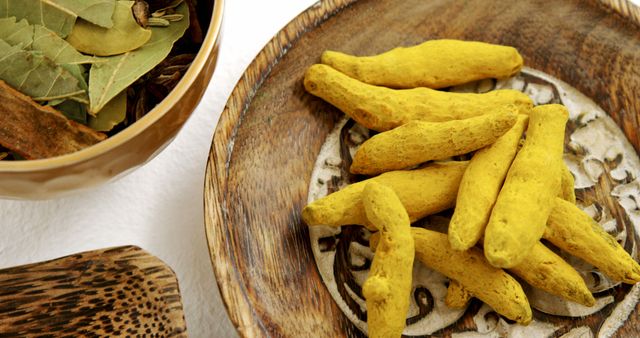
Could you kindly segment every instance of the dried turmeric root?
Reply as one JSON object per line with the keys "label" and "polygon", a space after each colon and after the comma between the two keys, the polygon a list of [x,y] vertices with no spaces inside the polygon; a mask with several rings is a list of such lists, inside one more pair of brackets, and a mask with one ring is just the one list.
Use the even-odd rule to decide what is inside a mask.
{"label": "dried turmeric root", "polygon": [[460,283],[454,280],[450,280],[450,281],[445,298],[445,303],[449,308],[456,309],[461,309],[465,307],[469,302],[473,296],[469,292],[468,290],[463,287]]}
{"label": "dried turmeric root", "polygon": [[449,242],[454,250],[467,250],[476,244],[483,234],[490,215],[510,166],[516,154],[520,140],[528,122],[528,115],[519,115],[516,124],[493,144],[477,151],[470,161],[461,181],[454,212],[448,230]]}
{"label": "dried turmeric root", "polygon": [[553,209],[549,217],[544,234],[544,238],[569,254],[580,258],[596,267],[609,277],[617,281],[630,284],[640,283],[640,266],[613,237],[604,231],[601,226],[574,204],[556,197]]}
{"label": "dried turmeric root", "polygon": [[509,269],[510,272],[521,278],[531,285],[537,288],[571,301],[579,303],[586,306],[593,306],[595,303],[595,299],[587,287],[583,279],[575,269],[560,257],[542,243],[538,242],[533,247],[529,255],[519,264]]}
{"label": "dried turmeric root", "polygon": [[514,90],[495,90],[484,94],[443,92],[426,88],[420,88],[397,90],[366,84],[350,77],[326,65],[317,64],[312,66],[305,72],[304,85],[308,92],[323,99],[338,108],[357,122],[370,129],[378,131],[386,131],[415,120],[431,122],[440,122],[464,119],[493,112],[502,107],[514,104],[519,113],[528,113],[533,104],[530,98],[521,92]]}
{"label": "dried turmeric root", "polygon": [[497,199],[485,231],[484,244],[485,256],[494,267],[511,268],[521,263],[539,240],[544,232],[547,219],[553,207],[554,199],[559,194],[561,178],[560,167],[563,151],[565,126],[568,118],[568,112],[564,106],[553,104],[534,107],[530,114],[526,139],[523,146],[514,159]]}
{"label": "dried turmeric root", "polygon": [[[543,244],[538,242],[531,252],[522,263],[508,270],[533,286],[537,288],[571,301],[579,303],[586,306],[593,306],[595,303],[595,299],[588,289],[584,281],[575,269]],[[457,282],[452,280],[449,285],[445,301],[446,305],[452,308],[463,308],[473,296],[472,294]]]}
{"label": "dried turmeric root", "polygon": [[353,174],[373,175],[388,171],[408,168],[431,160],[444,159],[449,157],[468,153],[493,143],[513,126],[518,116],[513,110],[504,109],[500,111],[463,120],[443,122],[435,122],[413,121],[389,131],[377,134],[363,143],[356,152],[350,170]]}
{"label": "dried turmeric root", "polygon": [[523,65],[523,59],[515,48],[511,47],[471,41],[449,40],[431,40],[412,47],[399,47],[375,56],[358,57],[332,51],[326,51],[322,54],[321,62],[365,83],[396,88],[404,88],[425,87],[437,89],[487,78],[507,78],[519,72]]}
{"label": "dried turmeric root", "polygon": [[378,249],[374,256],[368,277],[363,286],[362,290],[366,301],[368,332],[369,337],[400,337],[404,329],[411,296],[413,263],[415,254],[414,241],[411,234],[409,218],[402,204],[392,189],[375,182],[368,182],[364,188],[362,198],[366,215],[371,223],[379,230],[380,238]]}
{"label": "dried turmeric root", "polygon": [[[503,270],[492,266],[487,262],[480,249],[474,247],[466,251],[455,251],[450,246],[446,234],[419,228],[411,228],[415,244],[416,257],[427,266],[458,282],[473,295],[491,307],[500,314],[521,324],[527,325],[532,319],[532,312],[525,294],[518,282]],[[370,237],[370,246],[374,251],[380,236],[376,233]]]}
{"label": "dried turmeric root", "polygon": [[367,225],[367,220],[362,203],[361,194],[366,184],[370,182],[376,182],[391,188],[397,194],[407,211],[412,222],[426,216],[451,208],[454,204],[460,180],[467,166],[467,162],[450,161],[430,164],[420,169],[405,171],[399,171],[389,172],[348,186],[340,190],[315,201],[306,206],[302,212],[302,217],[307,225],[323,225],[338,226],[352,224]]}
{"label": "dried turmeric root", "polygon": [[575,181],[573,175],[564,162],[561,165],[561,191],[559,197],[565,200],[574,204],[576,203],[575,186]]}

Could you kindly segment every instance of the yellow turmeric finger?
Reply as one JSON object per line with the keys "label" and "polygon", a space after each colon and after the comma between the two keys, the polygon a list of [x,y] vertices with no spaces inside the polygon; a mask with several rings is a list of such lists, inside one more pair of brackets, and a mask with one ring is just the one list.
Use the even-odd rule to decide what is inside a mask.
{"label": "yellow turmeric finger", "polygon": [[356,174],[375,175],[383,172],[408,168],[432,160],[443,159],[477,150],[494,142],[512,127],[517,118],[517,114],[509,108],[501,111],[462,120],[443,122],[435,122],[413,121],[392,130],[380,133],[365,141],[358,149],[354,156],[350,171]]}
{"label": "yellow turmeric finger", "polygon": [[484,245],[485,256],[493,266],[507,268],[520,264],[542,236],[554,199],[560,191],[560,165],[563,151],[565,126],[568,118],[568,112],[564,106],[555,104],[536,106],[530,113],[525,143],[514,159],[498,197],[485,230]]}
{"label": "yellow turmeric finger", "polygon": [[575,205],[560,198],[556,198],[553,209],[549,217],[544,235],[544,238],[569,254],[580,258],[596,267],[610,278],[624,283],[633,284],[640,282],[640,266],[611,235],[607,233],[588,215]]}
{"label": "yellow turmeric finger", "polygon": [[359,57],[331,51],[327,51],[322,54],[321,62],[365,83],[396,88],[410,88],[419,87],[442,88],[487,78],[507,78],[517,73],[523,65],[523,59],[515,48],[511,47],[471,41],[449,40],[431,40],[418,45],[410,47],[399,47],[378,55],[373,56]]}
{"label": "yellow turmeric finger", "polygon": [[458,309],[462,309],[468,304],[472,297],[468,290],[463,287],[460,283],[454,280],[450,280],[450,281],[445,298],[445,303],[449,308]]}
{"label": "yellow turmeric finger", "polygon": [[552,251],[543,244],[539,242],[534,245],[529,255],[519,264],[508,270],[521,278],[531,285],[537,288],[571,301],[579,303],[589,307],[595,305],[595,300],[585,283],[583,279],[576,270],[559,256]]}
{"label": "yellow turmeric finger", "polygon": [[575,186],[574,177],[564,162],[561,165],[561,191],[559,197],[565,200],[574,204],[576,203]]}
{"label": "yellow turmeric finger", "polygon": [[420,88],[397,90],[366,84],[350,77],[326,65],[317,64],[310,67],[305,73],[304,86],[308,92],[325,100],[338,108],[357,122],[370,129],[378,131],[384,131],[392,129],[413,120],[432,122],[440,122],[464,119],[485,114],[505,106],[514,105],[519,113],[527,113],[533,105],[531,99],[521,92],[514,90],[495,90],[484,94],[443,92],[426,88]]}
{"label": "yellow turmeric finger", "polygon": [[[519,283],[503,270],[492,266],[487,262],[480,249],[474,247],[466,251],[457,251],[452,249],[445,234],[420,228],[411,228],[414,239],[417,259],[427,266],[458,282],[474,296],[493,308],[498,313],[521,324],[528,324],[532,318],[532,313],[527,298]],[[375,234],[370,237],[370,247],[375,250],[379,235]]]}
{"label": "yellow turmeric finger", "polygon": [[475,245],[483,234],[490,215],[510,166],[516,154],[521,137],[527,124],[528,116],[519,114],[516,124],[493,144],[477,151],[470,160],[469,165],[463,176],[458,193],[455,210],[448,228],[448,235],[451,246],[456,250],[466,250]]}
{"label": "yellow turmeric finger", "polygon": [[[534,247],[530,255],[520,264],[508,270],[532,286],[571,301],[579,303],[586,306],[593,306],[595,303],[595,299],[589,290],[584,281],[575,269],[560,257],[541,243],[537,243]],[[463,308],[473,295],[467,290],[455,281],[451,281],[448,288],[445,303],[452,308]]]}
{"label": "yellow turmeric finger", "polygon": [[389,172],[351,185],[311,203],[302,210],[302,217],[307,225],[323,225],[338,226],[352,224],[366,225],[367,221],[362,204],[361,195],[365,185],[372,181],[390,187],[397,194],[407,211],[412,222],[426,216],[451,208],[454,204],[460,180],[467,166],[467,162],[452,162],[432,163],[420,169],[404,171]]}
{"label": "yellow turmeric finger", "polygon": [[412,284],[412,274],[415,251],[413,238],[411,234],[409,218],[401,202],[392,189],[375,182],[368,182],[364,188],[362,198],[366,215],[371,223],[380,231],[381,237],[378,249],[375,253],[368,277],[363,286],[362,290],[366,301],[368,332],[369,337],[400,337],[405,326],[407,314],[409,307]]}

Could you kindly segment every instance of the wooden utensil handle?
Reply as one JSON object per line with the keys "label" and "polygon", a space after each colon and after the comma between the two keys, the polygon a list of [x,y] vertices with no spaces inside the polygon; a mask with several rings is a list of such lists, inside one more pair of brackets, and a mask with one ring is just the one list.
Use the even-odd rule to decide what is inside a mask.
{"label": "wooden utensil handle", "polygon": [[158,335],[164,337],[186,337],[186,328],[177,279],[173,271],[158,258],[135,246],[124,246],[80,253],[48,261],[0,270],[0,337],[18,337],[38,335],[65,336],[147,336]]}

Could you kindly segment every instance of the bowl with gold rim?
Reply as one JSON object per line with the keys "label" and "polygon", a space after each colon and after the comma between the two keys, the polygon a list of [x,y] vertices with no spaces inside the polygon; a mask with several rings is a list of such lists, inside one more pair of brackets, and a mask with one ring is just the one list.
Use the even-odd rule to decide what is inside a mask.
{"label": "bowl with gold rim", "polygon": [[[179,49],[182,42],[179,37],[190,38],[192,45],[188,57],[173,64],[175,72],[167,72],[163,68],[155,79],[171,82],[171,88],[160,94],[155,102],[141,104],[142,109],[131,108],[131,88],[137,86],[134,92],[136,99],[143,86],[147,90],[154,90],[144,82],[159,68],[158,63],[143,66],[151,70],[141,78],[130,80],[132,84],[117,97],[127,96],[129,102],[126,106],[127,116],[124,123],[112,123],[116,127],[107,134],[99,134],[99,141],[59,153],[51,152],[29,153],[37,147],[20,148],[20,138],[11,136],[14,130],[26,130],[16,120],[10,121],[17,129],[4,130],[3,156],[13,148],[17,149],[15,160],[0,160],[0,196],[7,198],[30,199],[50,198],[88,189],[123,176],[141,166],[157,155],[177,134],[200,100],[216,66],[217,55],[224,4],[224,0],[190,2],[157,0],[146,2],[150,5],[144,13],[137,16],[134,11],[136,2],[114,2],[117,7],[126,4],[128,18],[148,17],[152,22],[138,23],[146,27],[143,32],[172,27],[169,18],[182,26],[180,35],[168,37],[161,35],[155,41],[152,33],[143,42],[148,43],[130,53],[115,55],[121,62],[104,61],[113,56],[100,56],[100,51],[90,50],[82,56],[97,59],[92,65],[102,64],[117,69],[136,57],[136,51],[155,48],[165,42],[157,40],[172,38],[164,55],[172,49]],[[14,22],[31,27],[33,18],[24,16],[29,14],[8,12],[3,14]],[[76,27],[91,25],[80,13],[70,24],[71,35],[75,34]],[[34,98],[35,103],[27,102],[28,97],[17,100],[20,95],[11,95],[12,99],[30,109],[36,104],[46,105]],[[46,139],[45,126],[31,134],[27,130],[24,139],[36,134],[35,138]],[[197,36],[193,36],[193,21],[183,17],[196,18],[199,26]],[[60,124],[74,127],[81,123],[65,120]],[[87,75],[90,96],[92,88],[93,75]],[[90,98],[92,103],[101,99],[106,100],[104,96],[96,95]],[[53,110],[48,107],[42,108],[49,113],[60,114],[55,106]],[[153,12],[154,7],[163,7],[160,14]],[[122,73],[124,77],[136,70],[130,69]],[[114,22],[118,12],[111,7]],[[170,60],[172,54],[157,62]],[[88,110],[94,109],[86,99]],[[98,46],[107,44],[104,39]],[[31,44],[29,48],[41,48]],[[33,159],[23,160],[31,155]],[[49,102],[55,101],[53,96]],[[59,131],[54,130],[52,136]]]}

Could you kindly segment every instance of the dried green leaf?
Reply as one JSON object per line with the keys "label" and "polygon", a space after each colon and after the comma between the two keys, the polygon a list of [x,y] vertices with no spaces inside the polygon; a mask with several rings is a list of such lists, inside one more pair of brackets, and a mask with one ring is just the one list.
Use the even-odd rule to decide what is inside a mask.
{"label": "dried green leaf", "polygon": [[56,99],[48,101],[46,105],[54,107],[55,106],[60,104],[65,101],[67,100],[65,99]]}
{"label": "dried green leaf", "polygon": [[22,43],[23,49],[39,51],[45,56],[58,64],[82,64],[96,62],[95,58],[84,55],[75,50],[71,45],[50,30],[40,25],[30,25],[25,19],[15,22],[15,17],[0,19],[0,39],[14,46]]}
{"label": "dried green leaf", "polygon": [[17,20],[26,19],[29,23],[42,25],[53,31],[64,39],[71,31],[76,20],[75,14],[57,5],[51,0],[0,0],[0,18],[16,17]]}
{"label": "dried green leaf", "polygon": [[59,37],[54,33],[44,27],[39,25],[34,25],[34,31],[33,42],[30,49],[42,51],[49,59],[59,64],[83,64],[92,63],[97,61],[95,58],[81,54],[67,42]]}
{"label": "dried green leaf", "polygon": [[127,98],[126,91],[123,91],[105,105],[103,109],[99,111],[95,117],[89,115],[89,126],[94,130],[106,132],[112,130],[117,125],[123,122],[126,118],[127,106]]}
{"label": "dried green leaf", "polygon": [[85,68],[81,65],[73,64],[65,64],[61,66],[77,79],[78,79],[80,88],[84,90],[88,90],[88,84],[86,78],[86,72]]}
{"label": "dried green leaf", "polygon": [[20,45],[12,46],[3,40],[0,40],[0,78],[17,90],[29,96],[38,101],[48,101],[63,98],[68,98],[82,102],[87,102],[87,96],[85,91],[81,88],[78,80],[70,73],[65,69],[47,58],[40,52],[23,50]]}
{"label": "dried green leaf", "polygon": [[106,61],[93,64],[90,71],[89,87],[90,105],[89,112],[99,112],[109,101],[167,57],[174,43],[183,36],[189,24],[187,6],[183,3],[176,10],[186,18],[181,21],[173,23],[168,27],[150,28],[153,32],[151,39],[145,45],[138,49],[124,54],[100,59]]}
{"label": "dried green leaf", "polygon": [[55,110],[56,109],[63,113],[69,119],[83,124],[87,124],[87,109],[85,104],[71,100],[65,100],[55,106]]}
{"label": "dried green leaf", "polygon": [[[39,25],[30,25],[25,19],[16,22],[14,17],[0,19],[0,38],[14,46],[19,45],[26,50],[33,50],[41,53],[45,56],[71,73],[79,82],[80,87],[85,90],[89,89],[86,82],[84,68],[79,64],[83,63],[94,62],[98,59],[86,56],[78,52],[64,40],[51,31],[44,27]],[[86,101],[86,95],[85,98],[80,101]]]}
{"label": "dried green leaf", "polygon": [[109,28],[113,27],[113,23],[112,18],[116,4],[116,0],[41,0],[51,2],[85,20],[94,24],[105,28]]}
{"label": "dried green leaf", "polygon": [[[88,88],[87,77],[88,75],[84,66],[77,64],[65,64],[60,66],[67,71],[78,80],[78,85],[84,92],[79,96],[67,98],[84,106],[84,109],[85,115],[88,109]],[[74,108],[75,110],[80,109],[78,108]]]}
{"label": "dried green leaf", "polygon": [[24,19],[17,22],[15,17],[10,17],[8,18],[0,18],[0,38],[11,45],[23,44],[24,46],[28,46],[32,44],[33,38],[33,27]]}
{"label": "dried green leaf", "polygon": [[134,50],[142,46],[151,38],[152,32],[139,26],[134,17],[132,11],[133,1],[118,1],[116,7],[113,17],[114,26],[110,29],[106,29],[81,20],[77,22],[66,41],[76,49],[84,53],[101,56],[110,56],[120,54]]}

